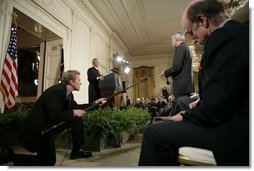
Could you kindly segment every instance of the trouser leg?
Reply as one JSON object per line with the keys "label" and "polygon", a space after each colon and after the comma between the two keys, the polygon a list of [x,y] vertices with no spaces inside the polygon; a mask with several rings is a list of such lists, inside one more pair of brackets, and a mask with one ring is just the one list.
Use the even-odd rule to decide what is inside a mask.
{"label": "trouser leg", "polygon": [[84,130],[83,119],[81,118],[75,118],[74,122],[72,124],[71,129],[73,145],[72,146],[72,151],[76,151],[76,152],[80,150],[80,147],[85,145],[84,136]]}
{"label": "trouser leg", "polygon": [[54,138],[50,137],[52,138],[42,140],[41,146],[38,148],[37,155],[32,155],[18,154],[14,154],[14,165],[17,166],[51,166],[55,165],[56,161],[56,154],[55,147]]}
{"label": "trouser leg", "polygon": [[209,149],[207,141],[206,133],[204,129],[193,124],[184,122],[171,122],[169,123],[165,123],[149,125],[144,131],[143,135],[143,139],[140,156],[139,163],[140,166],[166,166],[164,165],[172,166],[179,165],[178,160],[178,151],[179,147],[186,146],[198,147],[202,148]]}

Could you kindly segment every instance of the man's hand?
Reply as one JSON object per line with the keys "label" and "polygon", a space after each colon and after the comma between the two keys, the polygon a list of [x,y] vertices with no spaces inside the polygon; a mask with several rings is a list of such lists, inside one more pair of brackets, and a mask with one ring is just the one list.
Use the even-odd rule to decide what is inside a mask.
{"label": "man's hand", "polygon": [[93,103],[95,104],[102,105],[106,103],[107,101],[107,99],[105,98],[101,98],[97,100]]}
{"label": "man's hand", "polygon": [[189,104],[190,109],[194,108],[197,104],[199,102],[200,98],[197,99],[197,100]]}
{"label": "man's hand", "polygon": [[183,118],[181,114],[183,114],[187,111],[182,111],[177,114],[168,118],[172,121],[182,121]]}
{"label": "man's hand", "polygon": [[103,80],[104,79],[104,75],[103,77],[102,75],[98,77],[99,80]]}
{"label": "man's hand", "polygon": [[79,117],[81,117],[86,114],[85,110],[77,109],[75,109],[73,110],[74,116]]}
{"label": "man's hand", "polygon": [[164,74],[164,70],[162,70],[162,72],[158,75],[161,76],[166,76]]}

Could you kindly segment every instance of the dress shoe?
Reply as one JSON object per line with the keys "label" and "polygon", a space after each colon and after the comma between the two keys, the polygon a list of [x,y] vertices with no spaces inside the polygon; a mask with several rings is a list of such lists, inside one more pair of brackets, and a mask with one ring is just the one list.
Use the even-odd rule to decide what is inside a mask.
{"label": "dress shoe", "polygon": [[9,147],[0,147],[0,165],[10,162],[12,162],[14,157],[13,149]]}
{"label": "dress shoe", "polygon": [[80,158],[87,158],[92,156],[92,152],[88,151],[81,151],[77,152],[72,152],[70,156],[71,161],[72,160]]}

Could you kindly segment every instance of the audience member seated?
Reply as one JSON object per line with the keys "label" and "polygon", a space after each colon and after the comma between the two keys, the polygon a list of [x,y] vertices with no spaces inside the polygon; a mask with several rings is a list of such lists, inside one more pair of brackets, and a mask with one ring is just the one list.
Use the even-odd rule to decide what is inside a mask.
{"label": "audience member seated", "polygon": [[153,117],[157,116],[157,105],[155,101],[155,98],[152,98],[148,108],[148,110],[151,115],[151,117]]}
{"label": "audience member seated", "polygon": [[163,112],[159,113],[159,116],[170,116],[172,112],[173,108],[174,100],[174,96],[172,95],[170,96],[168,96],[168,101],[166,106],[161,110]]}
{"label": "audience member seated", "polygon": [[137,98],[134,106],[136,108],[142,108],[142,104],[140,98]]}
{"label": "audience member seated", "polygon": [[164,101],[163,96],[160,96],[159,98],[159,102],[158,100],[156,107],[157,106],[158,113],[162,113],[163,112],[163,108],[168,104]]}

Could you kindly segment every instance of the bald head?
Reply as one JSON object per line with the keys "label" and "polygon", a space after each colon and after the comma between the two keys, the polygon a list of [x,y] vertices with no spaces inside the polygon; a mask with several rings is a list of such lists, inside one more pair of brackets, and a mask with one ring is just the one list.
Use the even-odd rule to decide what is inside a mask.
{"label": "bald head", "polygon": [[197,2],[204,1],[202,0],[192,0],[187,6],[184,11],[182,17],[182,27],[185,31],[187,29],[191,22],[188,17],[188,12],[191,6],[197,3]]}
{"label": "bald head", "polygon": [[192,23],[199,23],[200,21],[200,15],[204,16],[205,17],[214,24],[216,25],[221,23],[226,18],[228,18],[226,14],[225,15],[225,10],[223,4],[217,0],[193,0],[185,9],[183,13],[182,20],[182,26],[184,29],[188,28],[189,24]]}
{"label": "bald head", "polygon": [[189,3],[185,9],[183,13],[182,20],[182,26],[185,31],[186,29],[186,35],[189,35],[193,42],[193,43],[197,43],[204,44],[209,36],[210,36],[212,32],[218,28],[220,24],[226,21],[227,17],[225,14],[225,12],[223,4],[217,0],[194,0]]}

